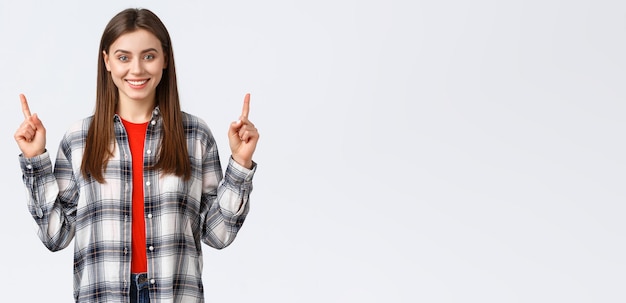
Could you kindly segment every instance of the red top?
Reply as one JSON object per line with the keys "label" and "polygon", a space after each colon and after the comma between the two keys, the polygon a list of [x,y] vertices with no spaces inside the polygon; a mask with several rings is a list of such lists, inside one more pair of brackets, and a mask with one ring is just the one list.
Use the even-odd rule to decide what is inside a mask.
{"label": "red top", "polygon": [[132,178],[133,182],[132,203],[132,248],[131,273],[142,273],[147,272],[146,232],[145,227],[144,201],[143,178],[143,159],[144,145],[148,122],[138,124],[129,122],[122,119],[124,125],[127,132],[132,159]]}

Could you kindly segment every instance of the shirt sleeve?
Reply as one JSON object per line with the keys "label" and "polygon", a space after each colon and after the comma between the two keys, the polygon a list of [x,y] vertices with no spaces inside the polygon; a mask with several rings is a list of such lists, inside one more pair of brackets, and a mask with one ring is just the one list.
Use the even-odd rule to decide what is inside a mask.
{"label": "shirt sleeve", "polygon": [[230,156],[229,161],[223,178],[215,178],[215,172],[221,172],[220,164],[217,154],[217,149],[214,145],[205,160],[206,170],[206,175],[202,199],[202,204],[206,209],[202,211],[203,217],[203,242],[214,248],[221,249],[229,245],[233,242],[245,219],[249,211],[249,198],[253,187],[252,182],[253,177],[256,170],[257,165],[254,161],[252,168],[248,169],[240,165]]}
{"label": "shirt sleeve", "polygon": [[75,226],[76,204],[78,193],[71,164],[67,157],[69,149],[64,150],[61,145],[54,170],[48,151],[38,156],[31,158],[26,158],[19,154],[19,160],[22,171],[22,177],[26,191],[28,208],[38,227],[38,235],[43,244],[51,251],[58,251],[68,246],[74,236]]}

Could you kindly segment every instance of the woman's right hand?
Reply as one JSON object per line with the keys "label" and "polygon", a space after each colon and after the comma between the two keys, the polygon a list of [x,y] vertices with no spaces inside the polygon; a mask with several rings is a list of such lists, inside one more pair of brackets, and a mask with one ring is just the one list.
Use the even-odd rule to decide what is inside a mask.
{"label": "woman's right hand", "polygon": [[46,138],[46,131],[41,121],[36,114],[31,114],[26,97],[22,94],[20,94],[21,103],[24,120],[15,133],[14,137],[24,157],[31,158],[42,154],[45,152]]}

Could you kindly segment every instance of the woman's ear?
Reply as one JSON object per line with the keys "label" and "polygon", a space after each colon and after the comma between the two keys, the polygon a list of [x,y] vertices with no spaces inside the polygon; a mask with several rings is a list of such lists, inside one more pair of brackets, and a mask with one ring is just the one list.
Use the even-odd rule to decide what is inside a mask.
{"label": "woman's ear", "polygon": [[107,70],[108,71],[110,72],[111,71],[109,63],[109,57],[106,51],[105,50],[101,51],[103,52],[103,60]]}

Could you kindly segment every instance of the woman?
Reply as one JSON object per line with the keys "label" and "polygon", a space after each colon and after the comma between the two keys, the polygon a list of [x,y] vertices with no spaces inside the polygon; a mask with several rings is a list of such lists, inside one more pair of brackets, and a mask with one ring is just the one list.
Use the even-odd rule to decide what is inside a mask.
{"label": "woman", "polygon": [[38,235],[48,249],[55,251],[65,248],[74,239],[74,299],[78,302],[203,302],[202,263],[201,242],[220,250],[233,242],[249,210],[249,199],[256,164],[251,160],[259,138],[258,130],[247,118],[249,110],[249,94],[245,96],[243,110],[239,120],[230,125],[228,136],[232,155],[224,173],[221,167],[217,146],[210,130],[204,121],[180,110],[173,51],[169,33],[159,18],[147,9],[127,9],[112,17],[101,38],[98,68],[96,107],[94,114],[71,126],[62,139],[53,168],[45,143],[46,130],[36,114],[31,114],[25,95],[20,95],[25,119],[14,135],[21,152],[19,159],[28,196],[28,207],[39,227]]}

